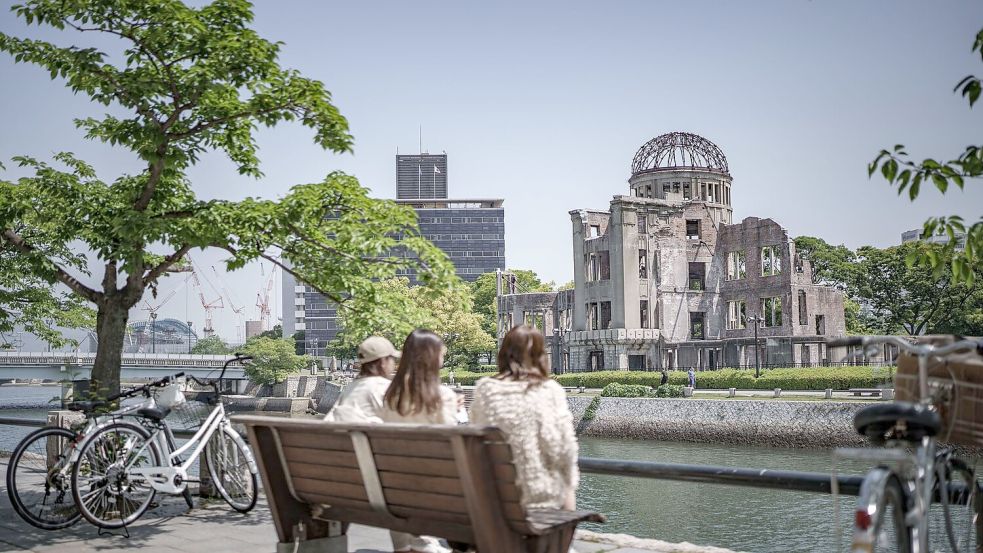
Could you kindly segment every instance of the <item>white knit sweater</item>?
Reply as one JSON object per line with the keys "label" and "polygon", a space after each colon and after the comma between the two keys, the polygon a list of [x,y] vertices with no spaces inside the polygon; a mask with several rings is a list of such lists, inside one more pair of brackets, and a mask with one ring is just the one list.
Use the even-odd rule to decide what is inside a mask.
{"label": "white knit sweater", "polygon": [[521,503],[528,509],[561,507],[568,493],[576,489],[579,479],[577,463],[578,445],[569,408],[563,388],[556,381],[548,380],[541,383],[483,378],[477,382],[471,410],[471,424],[499,427],[507,436],[517,470],[518,484],[522,494]]}

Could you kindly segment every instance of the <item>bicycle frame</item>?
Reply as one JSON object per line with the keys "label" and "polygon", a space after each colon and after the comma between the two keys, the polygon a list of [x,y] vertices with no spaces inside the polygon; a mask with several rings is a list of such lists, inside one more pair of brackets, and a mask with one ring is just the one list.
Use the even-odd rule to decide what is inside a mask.
{"label": "bicycle frame", "polygon": [[[937,442],[935,438],[926,436],[909,452],[897,447],[869,449],[839,448],[834,453],[834,458],[845,458],[873,461],[881,464],[867,473],[857,499],[856,518],[851,550],[854,553],[869,552],[873,549],[878,518],[883,514],[877,511],[891,476],[896,476],[903,489],[905,505],[897,506],[904,509],[906,526],[911,532],[911,553],[929,553],[929,508],[933,501],[937,483]],[[892,344],[917,357],[918,373],[919,403],[928,406],[932,406],[928,383],[928,367],[930,358],[942,358],[954,353],[969,351],[979,346],[970,341],[959,341],[943,346],[935,346],[931,344],[913,344],[899,337],[887,336],[866,338],[861,341],[862,347],[879,344]],[[976,514],[977,540],[974,551],[983,551],[981,527],[983,523],[977,499],[975,506]]]}
{"label": "bicycle frame", "polygon": [[[196,433],[180,448],[174,449],[173,433],[165,423],[153,433],[150,440],[133,456],[136,460],[153,440],[164,454],[166,466],[161,466],[137,468],[127,467],[127,473],[136,480],[145,479],[155,490],[171,494],[178,494],[183,492],[189,482],[188,469],[200,456],[216,431],[224,432],[230,424],[226,416],[224,406],[220,400]],[[247,463],[251,472],[257,472],[258,468],[249,448],[244,448]],[[191,449],[190,457],[182,461],[181,457]]]}

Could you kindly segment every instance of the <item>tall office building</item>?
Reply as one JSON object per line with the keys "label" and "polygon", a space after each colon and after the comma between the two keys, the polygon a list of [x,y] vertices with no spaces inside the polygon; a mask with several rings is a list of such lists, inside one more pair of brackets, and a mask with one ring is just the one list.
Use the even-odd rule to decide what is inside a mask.
{"label": "tall office building", "polygon": [[[455,267],[457,275],[464,281],[472,282],[482,274],[505,268],[505,236],[503,199],[448,199],[447,154],[396,155],[396,202],[413,208],[417,214],[421,234],[446,253]],[[284,321],[290,318],[293,330],[305,330],[305,350],[308,355],[324,356],[325,348],[339,333],[337,307],[309,288],[284,278]],[[417,277],[412,271],[405,274],[414,283]],[[285,334],[288,327],[285,322],[284,328]]]}
{"label": "tall office building", "polygon": [[422,153],[415,155],[397,155],[397,199],[444,199],[448,197],[447,174],[447,155]]}

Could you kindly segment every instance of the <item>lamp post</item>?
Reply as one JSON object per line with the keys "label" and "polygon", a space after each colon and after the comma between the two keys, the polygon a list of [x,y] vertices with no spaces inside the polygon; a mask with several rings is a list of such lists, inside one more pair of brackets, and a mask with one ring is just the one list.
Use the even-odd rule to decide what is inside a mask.
{"label": "lamp post", "polygon": [[188,331],[188,353],[191,354],[192,350],[192,321],[187,321]]}
{"label": "lamp post", "polygon": [[751,316],[746,318],[747,322],[753,324],[754,332],[755,362],[755,379],[759,378],[760,374],[760,353],[758,333],[759,324],[764,322],[763,318],[759,316]]}
{"label": "lamp post", "polygon": [[156,339],[156,322],[157,314],[152,312],[150,315],[151,320],[152,342],[152,353],[155,353]]}

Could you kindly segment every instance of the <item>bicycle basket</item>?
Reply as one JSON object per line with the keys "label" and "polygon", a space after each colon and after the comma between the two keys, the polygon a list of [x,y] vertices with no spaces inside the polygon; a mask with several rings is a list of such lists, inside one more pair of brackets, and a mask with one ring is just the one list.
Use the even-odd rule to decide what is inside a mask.
{"label": "bicycle basket", "polygon": [[942,442],[983,448],[983,358],[973,353],[949,356],[945,361],[931,360],[927,372],[928,398],[922,398],[919,389],[917,357],[906,354],[899,355],[896,382],[896,396],[898,400],[915,402],[925,399],[931,400],[938,410],[943,424],[938,437]]}
{"label": "bicycle basket", "polygon": [[199,429],[205,420],[211,412],[211,407],[203,402],[195,400],[196,401],[187,401],[174,408],[171,413],[177,427],[182,429],[195,431]]}

